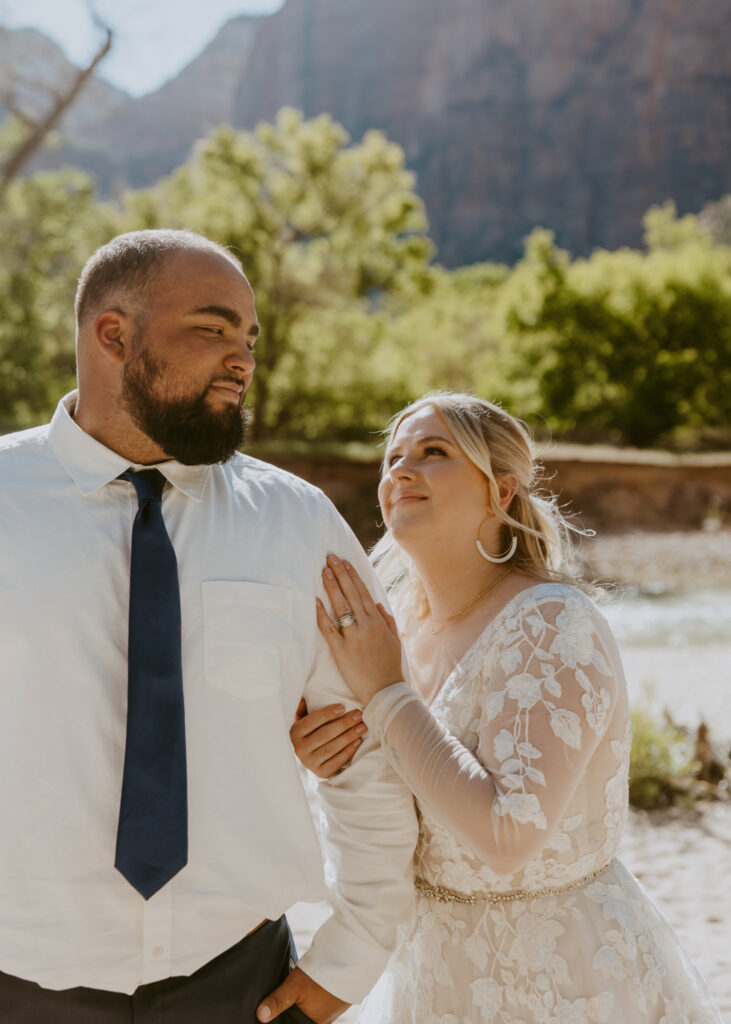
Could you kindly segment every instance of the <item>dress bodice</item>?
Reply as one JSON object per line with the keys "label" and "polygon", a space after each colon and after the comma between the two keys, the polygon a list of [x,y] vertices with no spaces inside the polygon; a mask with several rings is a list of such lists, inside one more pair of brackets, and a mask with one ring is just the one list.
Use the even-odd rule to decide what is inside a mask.
{"label": "dress bodice", "polygon": [[[416,856],[416,873],[429,882],[467,893],[521,889],[538,890],[567,884],[601,869],[616,853],[626,815],[630,733],[626,687],[617,646],[600,611],[586,595],[572,587],[553,583],[536,585],[518,594],[486,628],[441,686],[429,709],[434,719],[476,759],[475,765],[488,771],[495,790],[491,809],[473,786],[471,794],[462,782],[448,795],[450,815],[445,819],[444,778],[432,782],[421,772],[420,785],[414,785],[420,816],[420,835]],[[394,725],[384,733],[400,745],[399,760],[408,754],[404,737],[398,739]],[[485,856],[484,846],[505,851],[505,858]],[[481,838],[471,839],[481,828]]]}

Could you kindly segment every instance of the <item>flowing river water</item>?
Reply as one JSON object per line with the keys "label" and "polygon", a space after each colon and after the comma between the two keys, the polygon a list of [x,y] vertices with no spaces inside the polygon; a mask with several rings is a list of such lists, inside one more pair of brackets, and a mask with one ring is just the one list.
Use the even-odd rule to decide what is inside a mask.
{"label": "flowing river water", "polygon": [[712,736],[725,743],[731,737],[731,590],[708,589],[655,595],[627,592],[611,594],[604,598],[601,607],[619,643],[625,668],[631,705],[642,704],[659,713],[666,708],[678,724],[694,727],[703,718],[710,725]]}

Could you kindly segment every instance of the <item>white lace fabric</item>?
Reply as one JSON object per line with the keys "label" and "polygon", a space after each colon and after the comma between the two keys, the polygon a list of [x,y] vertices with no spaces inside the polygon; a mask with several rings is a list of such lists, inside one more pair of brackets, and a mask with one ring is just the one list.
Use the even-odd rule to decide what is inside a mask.
{"label": "white lace fabric", "polygon": [[[444,682],[429,709],[405,683],[382,690],[366,707],[365,722],[378,734],[387,757],[415,793],[421,824],[414,869],[425,881],[467,894],[528,890],[537,896],[498,904],[442,903],[418,893],[414,918],[383,978],[360,1012],[363,1024],[591,1024],[609,1021],[656,1022],[660,1024],[720,1024],[720,1015],[672,932],[635,879],[614,859],[626,816],[630,734],[627,692],[619,654],[608,626],[591,599],[563,584],[540,584],[519,594],[486,629]],[[599,870],[602,874],[588,883],[550,896],[540,891],[569,885]]]}

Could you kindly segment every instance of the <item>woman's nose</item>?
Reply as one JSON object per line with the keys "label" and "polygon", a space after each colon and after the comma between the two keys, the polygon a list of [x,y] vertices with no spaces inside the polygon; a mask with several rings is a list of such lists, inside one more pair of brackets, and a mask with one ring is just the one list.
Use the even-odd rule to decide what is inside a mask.
{"label": "woman's nose", "polygon": [[392,464],[389,471],[392,479],[396,480],[411,479],[414,475],[414,467],[407,459],[402,457]]}

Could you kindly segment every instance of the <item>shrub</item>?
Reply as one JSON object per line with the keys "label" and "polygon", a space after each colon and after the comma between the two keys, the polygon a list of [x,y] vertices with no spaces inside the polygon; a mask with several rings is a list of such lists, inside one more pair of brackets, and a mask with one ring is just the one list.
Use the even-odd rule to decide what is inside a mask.
{"label": "shrub", "polygon": [[691,788],[678,784],[680,779],[689,777],[696,767],[689,756],[689,743],[687,735],[679,728],[670,722],[659,724],[646,709],[636,708],[631,712],[632,730],[632,743],[629,776],[629,798],[632,805],[645,809],[668,807],[675,804],[692,804],[695,798]]}

